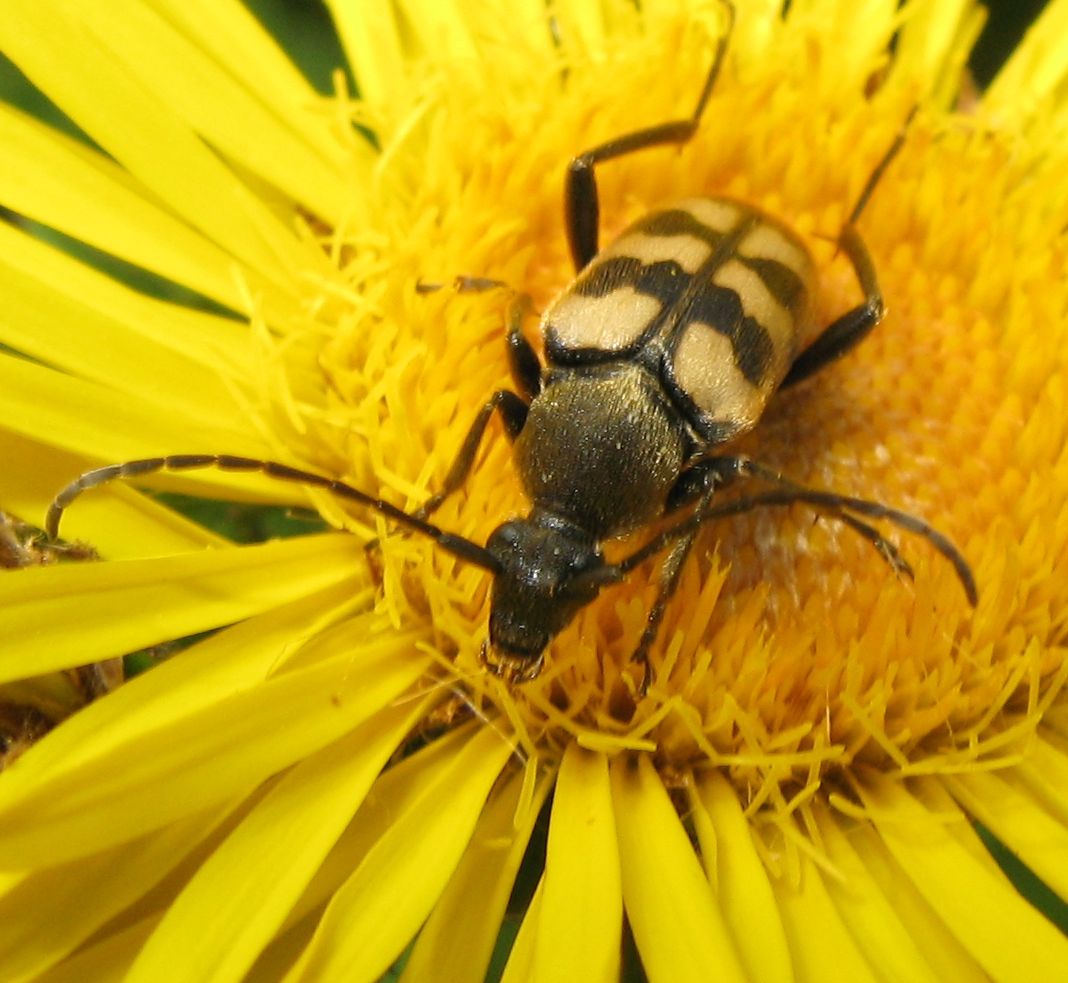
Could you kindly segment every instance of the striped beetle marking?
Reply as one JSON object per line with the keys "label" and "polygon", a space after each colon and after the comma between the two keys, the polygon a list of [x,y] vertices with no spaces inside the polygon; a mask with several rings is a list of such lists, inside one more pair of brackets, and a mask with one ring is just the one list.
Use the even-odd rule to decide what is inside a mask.
{"label": "striped beetle marking", "polygon": [[[808,332],[814,283],[813,263],[802,241],[779,221],[746,204],[720,198],[692,198],[640,219],[600,253],[598,247],[599,206],[594,166],[646,147],[685,143],[695,132],[719,71],[731,29],[727,26],[692,116],[625,135],[575,157],[567,171],[565,199],[568,236],[577,277],[544,313],[545,369],[520,329],[527,299],[515,295],[508,314],[507,349],[516,389],[495,391],[477,414],[439,492],[413,514],[337,480],[273,462],[226,455],[195,454],[144,459],[87,471],[56,496],[45,523],[55,539],[63,510],[84,490],[117,478],[206,467],[248,471],[320,487],[370,508],[492,574],[488,644],[482,658],[490,670],[517,683],[537,677],[547,645],[605,588],[664,550],[659,593],[632,658],[643,667],[641,694],[652,679],[648,654],[696,533],[708,520],[761,508],[803,503],[826,512],[869,541],[897,574],[913,575],[895,547],[863,519],[882,519],[925,538],[952,564],[972,605],[978,597],[968,563],[946,537],[920,519],[875,502],[807,488],[746,457],[722,452],[724,443],[754,427],[772,394],[811,375],[860,341],[882,318],[883,305],[873,265],[855,225],[878,180],[904,141],[901,134],[872,174],[837,242],[855,270],[865,299],[799,349]],[[483,545],[434,526],[428,518],[467,478],[489,421],[496,411],[515,446],[516,468],[533,506],[528,516],[504,521]],[[618,563],[606,562],[601,544],[678,512],[682,517]],[[757,478],[771,489],[714,505],[714,493],[726,483]],[[467,279],[459,287],[475,291],[503,285],[496,281]],[[734,9],[723,0],[731,23]]]}
{"label": "striped beetle marking", "polygon": [[640,219],[591,262],[574,282],[548,309],[542,322],[548,360],[555,365],[575,365],[630,358],[656,374],[698,435],[708,442],[724,442],[756,424],[770,396],[780,386],[796,356],[799,338],[809,322],[814,272],[811,256],[798,238],[780,222],[743,203],[719,199],[690,199]]}

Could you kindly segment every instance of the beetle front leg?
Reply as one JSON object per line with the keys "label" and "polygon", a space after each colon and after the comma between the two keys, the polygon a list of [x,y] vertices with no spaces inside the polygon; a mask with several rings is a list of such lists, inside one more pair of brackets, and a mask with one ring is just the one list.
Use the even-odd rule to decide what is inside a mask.
{"label": "beetle front leg", "polygon": [[483,406],[472,423],[440,490],[429,499],[412,514],[419,519],[425,519],[438,509],[448,496],[461,487],[470,473],[477,452],[489,421],[494,411],[500,412],[507,436],[512,440],[518,436],[526,422],[528,406],[517,394],[509,390],[497,390]]}
{"label": "beetle front leg", "polygon": [[677,588],[681,572],[698,532],[696,523],[693,529],[678,537],[661,567],[659,575],[659,591],[655,602],[647,615],[646,624],[638,644],[631,656],[631,661],[643,665],[643,675],[639,690],[640,696],[645,696],[652,681],[652,671],[649,659],[649,652],[659,632],[660,625],[669,602]]}

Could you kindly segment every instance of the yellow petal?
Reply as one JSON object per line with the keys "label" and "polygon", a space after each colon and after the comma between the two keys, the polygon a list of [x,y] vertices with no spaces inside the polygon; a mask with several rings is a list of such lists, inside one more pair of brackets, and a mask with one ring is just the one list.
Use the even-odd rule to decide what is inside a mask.
{"label": "yellow petal", "polygon": [[611,768],[613,802],[618,834],[625,908],[644,967],[652,983],[718,980],[743,980],[745,976],[721,912],[672,803],[648,755],[618,757]]}
{"label": "yellow petal", "polygon": [[822,872],[822,880],[841,920],[848,929],[857,947],[881,978],[936,983],[941,979],[918,948],[915,939],[897,916],[894,905],[865,867],[858,853],[863,841],[850,836],[859,824],[855,821],[836,816],[827,807],[819,806],[814,809],[821,841],[833,870]]}
{"label": "yellow petal", "polygon": [[[695,778],[694,793],[690,796],[694,823],[708,875],[749,978],[768,982],[788,981],[793,978],[792,962],[781,919],[767,871],[755,847],[751,827],[743,812],[735,790],[719,771],[712,771]],[[752,932],[752,925],[761,925],[760,933]]]}
{"label": "yellow petal", "polygon": [[[462,726],[425,746],[385,771],[375,783],[360,809],[286,919],[277,947],[288,952],[291,947],[291,936],[305,936],[297,954],[305,949],[328,902],[362,864],[374,846],[390,831],[397,816],[411,808],[419,799],[426,787],[439,781],[452,765],[455,757],[472,738],[473,726]],[[277,958],[286,959],[280,950]]]}
{"label": "yellow petal", "polygon": [[493,729],[485,728],[466,744],[433,781],[423,786],[410,807],[394,816],[393,822],[343,887],[334,895],[305,954],[290,975],[290,979],[319,980],[330,979],[375,980],[386,970],[425,919],[466,848],[492,786],[513,751]]}
{"label": "yellow petal", "polygon": [[960,981],[964,983],[987,983],[989,976],[926,900],[893,857],[882,838],[869,823],[860,823],[850,831],[850,839],[865,867],[879,889],[891,903],[895,913],[932,967],[938,979]]}
{"label": "yellow petal", "polygon": [[[246,307],[246,297],[233,273],[232,261],[224,250],[144,194],[113,161],[80,143],[0,103],[0,200],[13,211],[186,287],[237,311]],[[268,307],[292,305],[269,279],[246,272],[253,288],[268,298]],[[21,233],[8,227],[3,234],[8,241]],[[67,259],[72,268],[82,265]],[[51,281],[61,288],[64,280]]]}
{"label": "yellow petal", "polygon": [[1044,737],[1036,737],[1032,742],[1027,756],[1014,770],[1030,792],[1045,809],[1058,817],[1062,824],[1068,824],[1068,748],[1055,742],[1047,733]]}
{"label": "yellow petal", "polygon": [[197,449],[263,458],[264,445],[245,428],[218,419],[214,426],[203,425],[192,430],[163,405],[125,396],[106,387],[54,371],[30,362],[9,357],[0,360],[0,417],[11,431],[74,453],[114,462],[158,454],[190,452],[190,440],[195,440]]}
{"label": "yellow petal", "polygon": [[244,547],[235,547],[150,559],[77,564],[15,571],[0,577],[0,636],[11,640],[0,653],[0,680],[19,678],[105,659],[237,621],[273,607],[353,578],[367,562],[358,543],[350,535],[326,534]]}
{"label": "yellow petal", "polygon": [[1007,847],[1063,898],[1068,898],[1068,831],[1064,824],[1039,806],[1010,770],[1003,776],[987,772],[975,772],[945,776],[946,787],[967,813],[990,829]]}
{"label": "yellow petal", "polygon": [[[86,497],[64,520],[64,535],[69,540],[82,540],[92,544],[101,554],[114,559],[186,552],[204,547],[225,545],[222,538],[120,483]],[[8,466],[0,469],[0,502],[5,510],[30,523],[40,524],[55,494],[86,466],[86,462],[72,455],[35,445],[32,441],[0,428],[0,457]]]}
{"label": "yellow petal", "polygon": [[986,853],[967,821],[933,779],[917,782],[920,797],[913,797],[898,780],[872,775],[858,788],[878,830],[898,862],[957,937],[991,975],[999,979],[1025,981],[1056,978],[1068,963],[1068,940],[1021,897],[991,861],[977,860],[978,852]]}
{"label": "yellow petal", "polygon": [[462,859],[420,933],[401,976],[402,983],[417,983],[434,979],[447,980],[451,983],[482,983],[501,930],[503,916],[536,819],[551,785],[551,772],[545,772],[535,787],[533,798],[523,801],[524,776],[517,775],[489,801]]}
{"label": "yellow petal", "polygon": [[[230,68],[232,52],[225,67],[154,10],[135,0],[116,0],[91,12],[81,4],[73,6],[85,31],[144,87],[189,125],[224,156],[333,224],[340,220],[347,197],[340,148],[335,146],[331,161],[324,160],[320,150],[307,146],[247,84],[243,84]],[[261,46],[267,40],[264,30],[252,16],[240,21],[232,17],[230,23],[244,33],[258,34]],[[291,102],[290,113],[304,115],[318,98],[309,85],[304,92],[304,106]],[[255,43],[255,39],[245,39],[246,46]]]}
{"label": "yellow petal", "polygon": [[1061,0],[1047,3],[1039,16],[1030,26],[1022,42],[1016,47],[983,96],[984,106],[997,110],[1015,119],[1037,108],[1049,109],[1058,108],[1063,119],[1065,81],[1068,76],[1068,5]]}
{"label": "yellow petal", "polygon": [[[159,408],[188,424],[227,427],[240,420],[243,408],[214,366],[211,352],[200,346],[189,346],[198,353],[195,357],[177,349],[173,334],[164,341],[165,330],[176,326],[167,318],[154,339],[142,327],[122,322],[116,315],[115,296],[110,297],[107,311],[93,310],[82,297],[57,284],[53,277],[61,272],[48,267],[46,254],[55,252],[31,237],[13,230],[6,223],[0,227],[0,289],[5,299],[5,318],[0,330],[2,341],[22,353]],[[138,314],[144,319],[148,305],[140,300]],[[169,310],[162,303],[151,314]],[[250,425],[247,440],[255,439]]]}
{"label": "yellow petal", "polygon": [[[180,964],[187,978],[240,981],[278,930],[360,804],[375,778],[425,708],[414,702],[397,710],[380,713],[347,736],[300,762],[284,776],[202,866],[171,905],[126,978],[153,983],[166,977],[169,969]],[[198,944],[190,950],[189,940],[195,938]]]}
{"label": "yellow petal", "polygon": [[527,983],[531,978],[537,935],[537,927],[540,921],[543,906],[544,884],[544,873],[531,899],[509,954],[508,960],[501,978],[501,983]]}
{"label": "yellow petal", "polygon": [[[273,112],[323,159],[337,165],[348,160],[338,144],[334,120],[329,114],[307,111],[318,97],[304,76],[244,4],[220,3],[215,0],[157,0],[153,7],[159,10],[204,52],[209,52],[217,63]],[[361,139],[356,146],[370,148],[370,142]]]}
{"label": "yellow petal", "polygon": [[[0,963],[6,981],[32,977],[66,957],[100,928],[148,892],[188,856],[226,812],[210,815],[199,814],[94,856],[36,870],[9,887],[0,898]],[[50,926],[47,934],[41,931],[42,923]]]}
{"label": "yellow petal", "polygon": [[572,979],[610,982],[619,979],[622,906],[619,851],[612,808],[612,796],[607,761],[603,754],[585,751],[573,742],[565,751],[557,781],[550,823],[541,914],[537,927],[531,979],[549,981]]}
{"label": "yellow petal", "polygon": [[[375,644],[357,642],[367,625],[355,619],[321,634],[316,643],[324,655],[310,664],[233,692],[213,690],[211,702],[190,711],[171,700],[168,718],[155,725],[144,718],[118,721],[125,751],[121,768],[104,743],[93,755],[68,755],[47,772],[41,759],[56,758],[56,745],[71,739],[62,726],[28,751],[6,772],[0,791],[0,868],[52,863],[98,851],[191,813],[251,791],[266,778],[324,746],[377,713],[425,670],[426,660],[392,634]],[[116,692],[124,693],[135,688],[144,676]],[[121,825],[113,821],[116,813],[124,816]]]}
{"label": "yellow petal", "polygon": [[97,983],[121,983],[129,966],[155,925],[158,919],[150,916],[128,927],[103,936],[100,940],[80,950],[70,958],[35,979],[35,983],[83,983],[89,979]]}
{"label": "yellow petal", "polygon": [[825,979],[828,967],[843,980],[858,981],[874,981],[878,979],[874,966],[864,958],[829,895],[819,869],[809,857],[803,855],[800,859],[796,885],[780,879],[773,882],[794,961],[794,971],[798,980],[816,982]]}
{"label": "yellow petal", "polygon": [[[43,92],[162,202],[249,267],[297,292],[291,270],[302,261],[294,237],[263,203],[246,188],[210,148],[153,93],[148,90],[93,37],[81,22],[78,5],[59,0],[41,3],[30,0],[9,0],[0,28],[0,47]],[[68,57],[71,50],[78,50],[77,59]]]}

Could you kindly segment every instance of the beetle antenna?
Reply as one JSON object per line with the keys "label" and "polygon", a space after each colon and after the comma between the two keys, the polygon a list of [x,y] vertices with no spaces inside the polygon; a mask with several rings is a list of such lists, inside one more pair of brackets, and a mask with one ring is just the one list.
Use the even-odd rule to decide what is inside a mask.
{"label": "beetle antenna", "polygon": [[787,507],[800,502],[828,512],[868,540],[896,572],[912,578],[912,570],[893,545],[881,537],[876,530],[848,513],[855,512],[873,518],[885,520],[924,538],[952,565],[970,603],[974,607],[978,602],[978,590],[970,566],[958,549],[947,537],[921,519],[877,502],[808,489],[780,477],[781,482],[787,486],[786,490],[765,492],[727,502],[691,515],[685,520],[665,530],[616,565],[616,569],[624,575],[683,536],[709,521],[740,514],[762,507]]}
{"label": "beetle antenna", "polygon": [[164,471],[181,471],[214,468],[226,471],[260,473],[271,478],[322,488],[342,498],[354,501],[379,513],[401,526],[434,540],[441,548],[459,558],[495,573],[499,572],[499,563],[487,549],[462,536],[446,532],[433,524],[341,481],[273,461],[230,455],[186,454],[140,459],[93,469],[85,472],[58,493],[49,508],[45,522],[45,529],[50,539],[57,540],[62,514],[82,492],[115,480],[147,475]]}

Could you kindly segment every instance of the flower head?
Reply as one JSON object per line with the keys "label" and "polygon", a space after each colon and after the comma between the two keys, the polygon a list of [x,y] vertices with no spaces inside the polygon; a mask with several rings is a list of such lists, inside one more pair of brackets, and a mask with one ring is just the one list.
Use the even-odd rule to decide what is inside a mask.
{"label": "flower head", "polygon": [[[983,18],[975,5],[867,3],[846,17],[832,3],[738,5],[725,61],[694,139],[598,165],[602,244],[642,214],[694,196],[730,196],[780,218],[801,236],[819,269],[814,325],[827,325],[862,299],[837,237],[880,161],[889,160],[858,220],[890,313],[848,356],[776,398],[737,449],[811,487],[879,501],[921,517],[958,544],[980,586],[973,610],[950,563],[921,538],[879,528],[915,573],[898,579],[856,527],[797,505],[724,518],[702,529],[652,649],[648,692],[630,658],[658,592],[655,563],[606,588],[552,642],[538,677],[514,686],[484,671],[488,570],[327,490],[216,469],[145,475],[145,486],[241,500],[311,505],[333,531],[239,548],[120,483],[94,489],[69,510],[63,530],[106,558],[4,574],[0,679],[15,680],[112,658],[171,639],[221,629],[64,721],[0,776],[0,963],[10,978],[106,970],[152,980],[179,966],[188,977],[378,978],[411,942],[407,978],[483,979],[523,859],[538,874],[506,975],[616,979],[624,915],[650,979],[823,976],[831,953],[838,976],[1047,975],[1068,956],[1067,940],[1019,896],[984,851],[971,823],[984,824],[1064,897],[1068,755],[1065,703],[1068,529],[1068,331],[1065,45],[1068,4],[1058,0],[974,109],[954,110],[962,62]],[[419,1],[332,7],[360,94],[315,95],[239,5],[219,0],[201,10],[129,0],[91,13],[74,3],[11,0],[0,47],[86,133],[87,146],[0,106],[0,165],[7,208],[147,270],[206,301],[192,306],[152,298],[84,266],[12,225],[0,225],[5,285],[1,507],[23,518],[42,515],[54,492],[84,469],[109,462],[196,452],[267,459],[334,477],[410,513],[441,486],[478,408],[508,381],[503,325],[515,290],[541,311],[572,278],[561,198],[567,160],[622,133],[689,115],[724,27],[724,4],[486,5],[466,11]],[[469,477],[432,520],[477,545],[525,503],[508,443],[494,424]],[[511,290],[419,289],[460,276],[498,280]],[[607,548],[612,559],[649,538],[648,528]],[[543,869],[537,860],[538,815],[549,817]]]}

